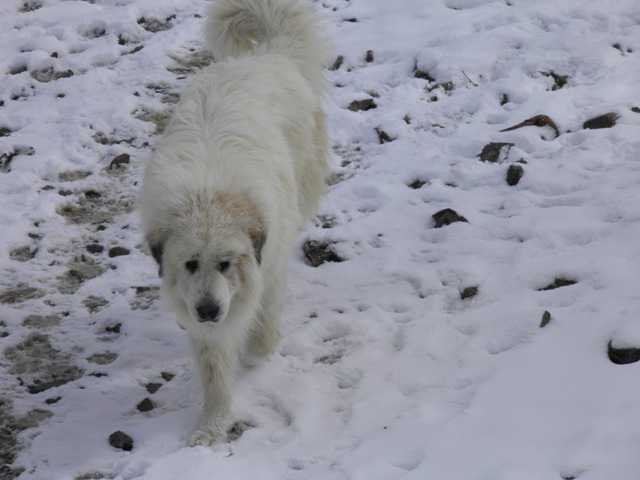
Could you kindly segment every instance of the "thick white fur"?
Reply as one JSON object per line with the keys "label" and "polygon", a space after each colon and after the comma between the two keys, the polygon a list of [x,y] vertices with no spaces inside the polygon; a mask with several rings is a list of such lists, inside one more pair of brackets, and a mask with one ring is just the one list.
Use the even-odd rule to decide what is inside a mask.
{"label": "thick white fur", "polygon": [[[209,445],[225,441],[231,398],[231,385],[235,369],[242,358],[252,362],[269,354],[277,342],[289,254],[299,229],[316,210],[328,170],[328,148],[321,104],[326,85],[323,70],[325,50],[314,8],[296,0],[214,0],[207,23],[207,43],[217,61],[195,76],[183,96],[145,172],[141,198],[141,214],[146,237],[161,272],[163,294],[177,314],[179,323],[188,333],[204,390],[204,410],[199,425],[189,438],[189,445]],[[202,306],[216,305],[217,311],[213,321],[203,321]]]}

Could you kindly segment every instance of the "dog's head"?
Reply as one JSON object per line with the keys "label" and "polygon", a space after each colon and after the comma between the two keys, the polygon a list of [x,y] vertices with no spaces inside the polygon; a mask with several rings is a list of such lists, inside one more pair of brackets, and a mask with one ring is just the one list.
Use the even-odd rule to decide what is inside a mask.
{"label": "dog's head", "polygon": [[159,273],[162,278],[165,293],[176,309],[184,313],[194,322],[201,324],[216,324],[223,321],[237,304],[254,296],[253,287],[255,274],[261,263],[262,250],[266,240],[266,229],[258,208],[249,198],[238,194],[217,193],[204,199],[200,196],[170,215],[170,224],[148,232],[147,239],[153,257],[159,265]]}

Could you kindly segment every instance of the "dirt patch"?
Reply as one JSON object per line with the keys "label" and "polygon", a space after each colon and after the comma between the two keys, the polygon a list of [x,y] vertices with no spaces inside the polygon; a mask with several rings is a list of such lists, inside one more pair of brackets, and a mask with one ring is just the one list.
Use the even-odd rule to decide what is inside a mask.
{"label": "dirt patch", "polygon": [[19,468],[12,468],[11,466],[19,450],[18,435],[24,430],[37,426],[41,421],[51,417],[52,413],[45,410],[34,409],[25,415],[18,415],[13,409],[12,399],[4,397],[0,397],[0,478],[7,480],[12,480],[18,477],[22,473],[23,469]]}
{"label": "dirt patch", "polygon": [[40,333],[32,333],[23,341],[6,349],[4,353],[6,358],[10,362],[9,373],[16,375],[22,385],[26,386],[27,390],[33,394],[42,392],[54,387],[59,386],[78,379],[83,375],[84,371],[72,362],[72,355],[55,349],[46,336]]}
{"label": "dirt patch", "polygon": [[0,303],[7,304],[15,304],[25,302],[25,301],[41,297],[46,293],[42,290],[24,283],[18,283],[13,287],[0,292]]}

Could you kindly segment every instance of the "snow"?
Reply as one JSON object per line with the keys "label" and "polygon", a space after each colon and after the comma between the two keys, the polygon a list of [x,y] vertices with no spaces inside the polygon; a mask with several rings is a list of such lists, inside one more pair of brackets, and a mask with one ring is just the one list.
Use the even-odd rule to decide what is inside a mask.
{"label": "snow", "polygon": [[[0,351],[22,344],[38,332],[60,353],[34,371],[0,354],[0,413],[3,425],[37,409],[53,414],[19,433],[11,467],[21,480],[110,478],[117,479],[374,479],[524,480],[528,479],[637,480],[640,470],[640,363],[613,364],[607,348],[640,348],[640,94],[640,5],[637,1],[503,0],[323,0],[322,5],[334,57],[343,56],[342,65],[328,73],[334,88],[326,109],[336,156],[335,172],[319,217],[303,233],[291,260],[288,305],[282,320],[283,335],[275,353],[262,364],[238,375],[231,421],[244,430],[238,438],[213,448],[186,448],[186,437],[200,413],[201,393],[191,370],[186,338],[158,297],[156,267],[144,250],[135,205],[142,169],[164,120],[193,70],[207,61],[201,51],[204,0],[4,0],[0,6],[0,132],[0,156],[13,159],[0,175]],[[84,370],[81,378],[31,394],[29,382],[44,378],[63,360]],[[345,261],[310,267],[301,250],[307,240],[326,242]],[[496,163],[481,162],[477,156],[490,141],[514,144]],[[134,438],[132,452],[111,448],[107,437],[118,429]],[[468,220],[436,228],[432,215],[449,207]],[[612,128],[584,129],[583,122],[612,111],[618,118]],[[530,126],[502,131],[537,115],[548,115],[559,128]],[[525,173],[515,187],[505,181],[510,165],[520,165]],[[375,110],[350,111],[351,101],[373,98]],[[123,153],[131,155],[128,165],[111,169],[112,160]],[[135,406],[148,396],[155,408],[140,413]],[[131,253],[110,258],[109,249],[123,246]],[[545,290],[559,278],[576,283]],[[54,316],[38,328],[33,316]],[[461,292],[476,286],[477,294],[463,300]],[[102,252],[88,252],[91,243],[103,246]],[[145,389],[149,383],[161,384],[154,394]],[[546,311],[551,322],[539,327]],[[416,69],[434,79],[417,78]]]}

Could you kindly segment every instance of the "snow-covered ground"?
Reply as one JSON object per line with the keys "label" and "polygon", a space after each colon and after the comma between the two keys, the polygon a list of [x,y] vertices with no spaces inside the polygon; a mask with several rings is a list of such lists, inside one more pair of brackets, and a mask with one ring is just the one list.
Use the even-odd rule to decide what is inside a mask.
{"label": "snow-covered ground", "polygon": [[[197,420],[202,395],[192,373],[184,335],[159,299],[155,264],[143,250],[135,205],[142,167],[189,74],[210,59],[200,50],[205,0],[1,0],[0,9],[0,225],[0,479],[258,479],[637,480],[640,476],[640,362],[640,256],[640,4],[635,0],[325,0],[321,2],[336,62],[329,76],[335,88],[326,109],[336,154],[335,174],[319,219],[303,233],[291,262],[288,306],[282,320],[283,336],[275,353],[263,364],[238,376],[233,412],[231,442],[214,448],[186,448],[185,437]],[[303,246],[326,244],[338,260],[312,267]],[[108,436],[122,430],[134,440],[131,452],[111,447]],[[431,215],[450,208],[448,220],[467,220],[441,225]]]}

